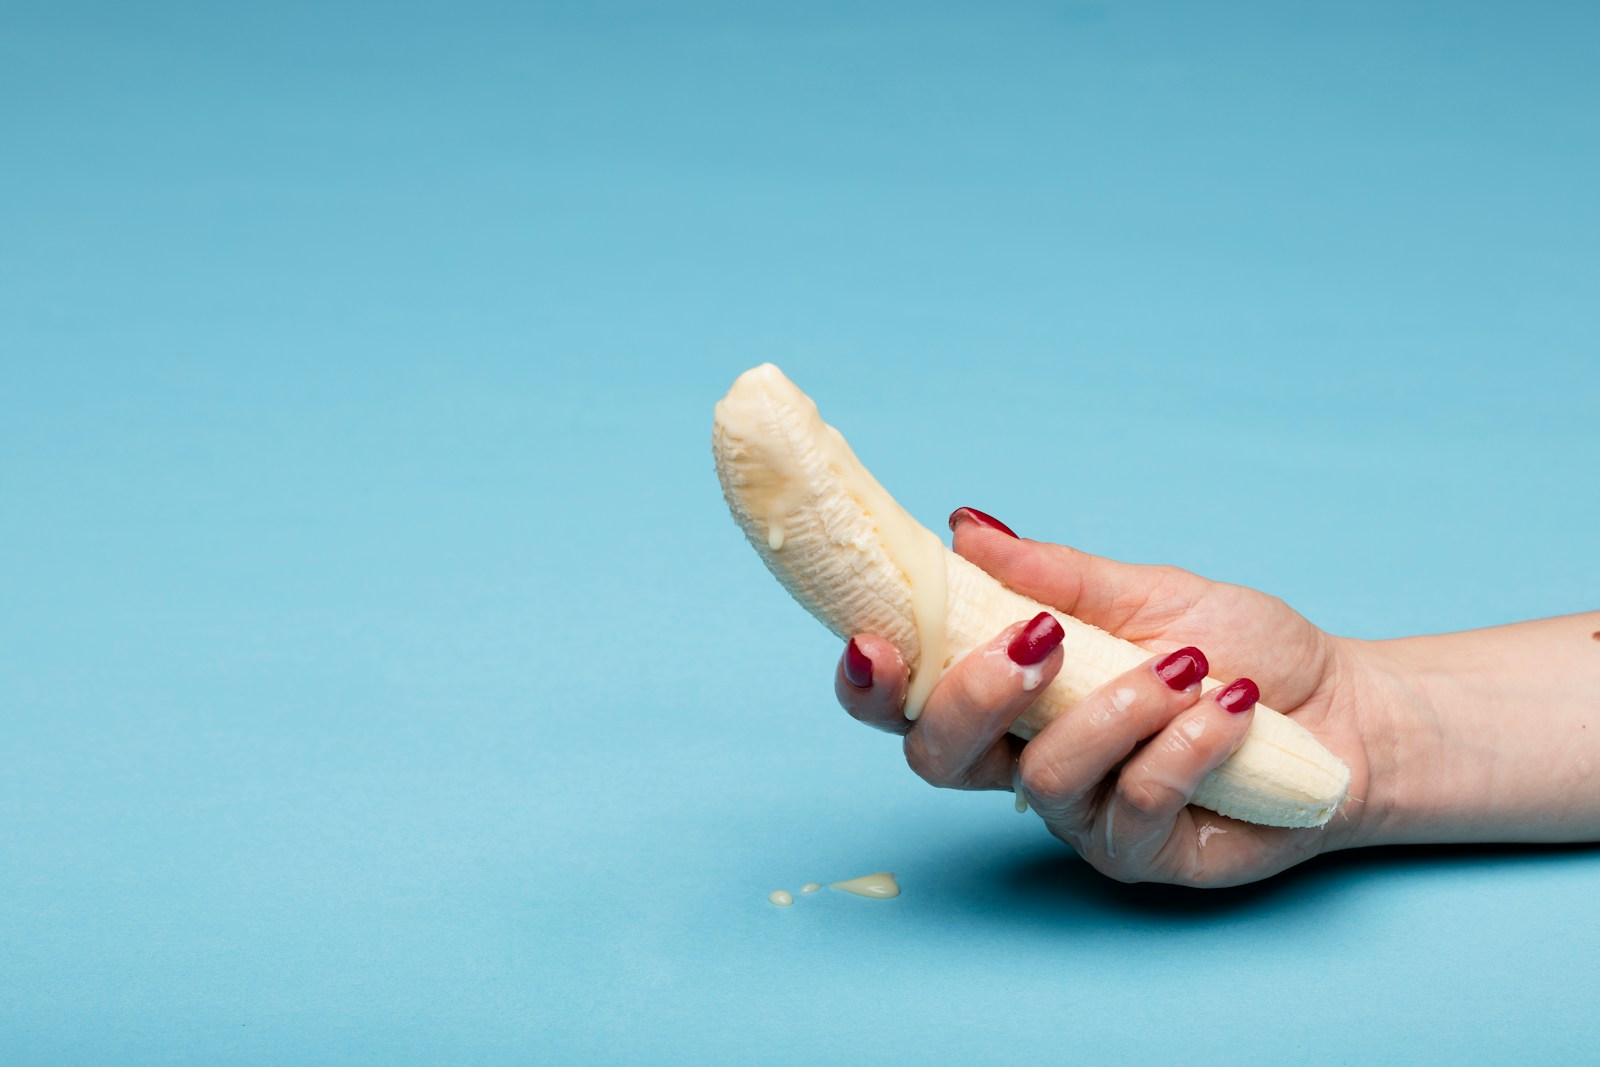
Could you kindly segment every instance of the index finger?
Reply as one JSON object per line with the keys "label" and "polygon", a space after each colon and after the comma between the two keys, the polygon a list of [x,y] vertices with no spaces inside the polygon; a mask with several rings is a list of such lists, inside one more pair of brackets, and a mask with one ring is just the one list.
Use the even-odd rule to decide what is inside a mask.
{"label": "index finger", "polygon": [[877,729],[903,736],[912,725],[903,712],[909,673],[896,647],[890,642],[878,636],[865,634],[853,636],[847,644],[836,669],[835,690],[839,702],[852,717]]}

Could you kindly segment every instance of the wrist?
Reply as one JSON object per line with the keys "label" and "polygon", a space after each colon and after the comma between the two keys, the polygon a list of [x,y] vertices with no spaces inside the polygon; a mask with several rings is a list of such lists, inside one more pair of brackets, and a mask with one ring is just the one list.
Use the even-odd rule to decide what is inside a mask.
{"label": "wrist", "polygon": [[1326,849],[1399,843],[1600,841],[1600,711],[1592,694],[1600,692],[1599,611],[1472,631],[1375,642],[1335,638],[1328,679],[1329,707],[1318,731],[1352,768],[1352,798],[1327,838]]}
{"label": "wrist", "polygon": [[1442,691],[1461,680],[1420,655],[1413,639],[1378,641],[1338,638],[1341,700],[1355,735],[1352,772],[1352,798],[1347,818],[1348,831],[1335,843],[1338,848],[1450,840],[1449,822],[1465,808],[1461,792],[1485,788],[1492,771],[1488,754],[1453,751],[1453,741],[1437,710],[1452,698]]}

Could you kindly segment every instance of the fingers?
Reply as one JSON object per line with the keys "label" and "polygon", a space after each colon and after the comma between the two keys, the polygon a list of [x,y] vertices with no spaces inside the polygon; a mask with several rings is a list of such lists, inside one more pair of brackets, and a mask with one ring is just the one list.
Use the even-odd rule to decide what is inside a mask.
{"label": "fingers", "polygon": [[[1283,844],[1258,827],[1246,827],[1188,806],[1205,778],[1238,749],[1248,734],[1259,693],[1253,680],[1242,678],[1201,696],[1209,664],[1198,648],[1186,647],[1151,660],[1105,684],[1049,724],[1025,746],[1006,732],[1062,667],[1062,626],[1047,612],[1014,626],[964,657],[941,678],[918,719],[910,723],[902,714],[909,673],[893,644],[872,635],[858,635],[848,643],[835,676],[838,698],[852,716],[879,729],[904,735],[906,760],[917,774],[936,786],[970,789],[1010,789],[1017,774],[1022,796],[1053,830],[1103,872],[1128,882],[1153,879],[1191,884],[1233,884],[1241,864],[1257,870],[1262,848]],[[1291,849],[1281,867],[1296,861]]]}
{"label": "fingers", "polygon": [[[1173,829],[1205,777],[1235,751],[1248,733],[1259,692],[1253,680],[1242,678],[1213,691],[1173,719],[1123,767],[1105,804],[1104,827],[1106,857],[1137,869],[1159,862],[1169,843],[1188,848],[1191,835],[1176,836]],[[1172,856],[1174,863],[1184,857]]]}
{"label": "fingers", "polygon": [[966,655],[942,678],[906,736],[904,748],[907,762],[920,777],[937,786],[971,789],[1011,789],[1015,752],[1006,735],[1008,729],[1058,673],[1063,659],[1059,646],[1065,633],[1059,623],[1046,612],[1027,622],[1013,625],[988,644]]}
{"label": "fingers", "polygon": [[1189,647],[1152,659],[1099,688],[1049,724],[1023,749],[1018,773],[1028,801],[1052,827],[1076,836],[1084,835],[1094,822],[1104,782],[1139,743],[1165,729],[1179,714],[1194,706],[1200,698],[1200,684],[1209,669],[1205,656],[1197,648]]}
{"label": "fingers", "polygon": [[909,673],[896,647],[885,639],[872,635],[857,635],[848,641],[836,670],[835,691],[839,702],[852,717],[877,729],[896,734],[905,734],[911,724],[904,716],[903,709]]}
{"label": "fingers", "polygon": [[954,550],[1011,588],[1104,629],[1120,633],[1141,616],[1156,613],[1165,621],[1183,612],[1203,595],[1210,582],[1178,568],[1129,564],[1102,558],[1065,546],[1017,538],[1004,524],[972,508],[960,508],[950,516]]}

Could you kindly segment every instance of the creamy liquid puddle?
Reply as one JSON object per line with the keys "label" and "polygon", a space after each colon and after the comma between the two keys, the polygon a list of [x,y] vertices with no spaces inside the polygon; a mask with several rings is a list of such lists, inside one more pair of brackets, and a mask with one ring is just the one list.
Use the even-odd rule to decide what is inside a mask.
{"label": "creamy liquid puddle", "polygon": [[901,890],[892,873],[880,872],[861,877],[828,884],[830,889],[869,898],[886,899],[897,897]]}
{"label": "creamy liquid puddle", "polygon": [[[892,873],[879,872],[860,877],[828,884],[826,888],[862,897],[874,899],[890,899],[900,896],[901,889]],[[790,892],[780,889],[768,894],[769,903],[781,907],[788,907],[794,904],[795,898]],[[824,887],[819,883],[811,882],[803,885],[799,891],[803,894],[814,894]]]}

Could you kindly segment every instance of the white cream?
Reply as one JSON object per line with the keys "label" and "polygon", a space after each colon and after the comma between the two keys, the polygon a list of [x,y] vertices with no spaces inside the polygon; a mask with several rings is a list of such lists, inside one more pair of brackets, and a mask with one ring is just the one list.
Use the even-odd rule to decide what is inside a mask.
{"label": "white cream", "polygon": [[820,883],[811,882],[803,885],[800,890],[802,894],[810,894],[819,891],[822,887]]}
{"label": "white cream", "polygon": [[[1005,645],[988,648],[983,654],[985,658],[1000,661],[1018,678],[1023,691],[1032,692],[1040,687],[1044,679],[1045,668],[1043,663],[1026,666],[1019,665],[1011,658]],[[960,662],[961,656],[952,658],[951,667]]]}
{"label": "white cream", "polygon": [[794,902],[794,898],[789,892],[782,890],[777,890],[769,894],[768,901],[774,905],[781,907],[786,907],[791,906]]}
{"label": "white cream", "polygon": [[831,467],[849,492],[875,521],[875,532],[884,551],[904,574],[910,593],[912,613],[920,646],[916,664],[912,665],[904,709],[906,719],[917,719],[936,683],[947,655],[945,626],[947,603],[946,548],[937,536],[910,516],[861,464],[840,432],[827,426],[823,436]]}
{"label": "white cream", "polygon": [[888,899],[896,897],[900,894],[900,888],[892,873],[880,872],[857,878],[828,884],[830,889],[870,898],[881,899]]}
{"label": "white cream", "polygon": [[782,524],[774,522],[768,526],[767,542],[770,549],[775,552],[781,549],[785,541],[785,530]]}

